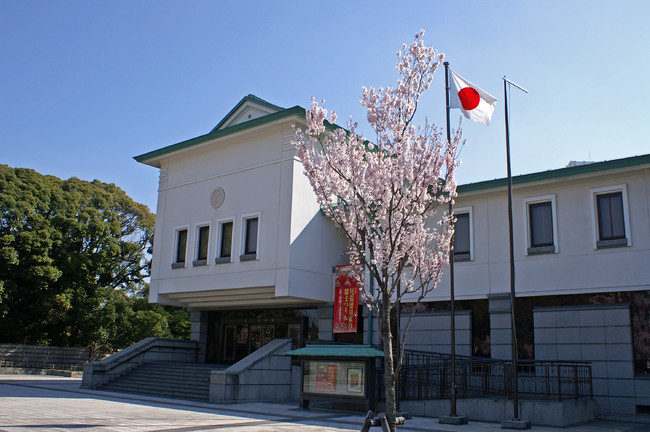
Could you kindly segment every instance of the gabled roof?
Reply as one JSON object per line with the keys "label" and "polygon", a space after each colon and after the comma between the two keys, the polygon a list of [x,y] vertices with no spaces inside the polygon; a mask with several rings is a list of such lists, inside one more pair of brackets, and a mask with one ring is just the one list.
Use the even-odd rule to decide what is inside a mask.
{"label": "gabled roof", "polygon": [[[148,161],[177,151],[185,149],[222,137],[242,131],[260,126],[293,116],[297,116],[302,119],[305,119],[306,112],[304,108],[297,106],[286,109],[271,104],[253,95],[248,95],[239,102],[219,123],[210,133],[171,145],[140,155],[134,157],[135,161],[159,167],[155,162],[150,163]],[[260,115],[245,121],[232,123],[244,112],[246,108],[251,106],[264,107],[269,110],[270,114]]]}
{"label": "gabled roof", "polygon": [[[280,111],[284,110],[284,108],[278,106],[270,103],[254,95],[249,94],[240,101],[212,130],[211,133],[237,123],[243,123],[238,121],[247,111],[257,111],[255,117],[261,117],[259,113],[271,114]],[[248,119],[251,119],[252,116],[249,114]]]}

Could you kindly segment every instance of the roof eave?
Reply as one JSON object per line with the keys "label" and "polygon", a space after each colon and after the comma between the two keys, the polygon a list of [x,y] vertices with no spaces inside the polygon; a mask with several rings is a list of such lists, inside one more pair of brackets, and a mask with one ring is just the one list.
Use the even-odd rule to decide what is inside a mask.
{"label": "roof eave", "polygon": [[264,116],[219,130],[214,130],[207,134],[149,152],[133,157],[138,162],[160,168],[160,160],[169,156],[174,153],[185,150],[216,139],[231,135],[265,125],[294,116],[305,119],[305,109],[299,106],[294,107]]}
{"label": "roof eave", "polygon": [[[569,167],[515,176],[511,177],[513,185],[518,185],[536,182],[543,182],[566,177],[584,175],[603,171],[637,167],[643,168],[644,165],[650,167],[650,154],[642,155],[613,160],[592,163],[573,167]],[[492,180],[459,185],[457,189],[459,194],[494,189],[505,188],[507,185],[507,178],[500,178]]]}

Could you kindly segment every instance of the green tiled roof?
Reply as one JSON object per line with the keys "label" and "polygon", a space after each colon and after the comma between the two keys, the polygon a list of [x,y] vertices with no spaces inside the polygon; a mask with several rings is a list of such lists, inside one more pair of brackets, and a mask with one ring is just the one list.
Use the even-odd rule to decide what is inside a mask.
{"label": "green tiled roof", "polygon": [[[133,158],[137,161],[143,163],[151,159],[201,144],[218,138],[294,116],[305,119],[306,110],[298,105],[287,109],[275,105],[253,95],[249,94],[240,101],[219,123],[210,133],[143,154]],[[593,163],[515,176],[513,178],[513,185],[522,184],[596,172],[601,171],[650,164],[650,154],[642,155],[607,161]],[[218,129],[246,101],[250,101],[258,103],[279,111],[222,129]],[[505,187],[507,183],[507,178],[498,178],[498,179],[458,185],[458,194],[482,190]],[[337,125],[332,125],[326,122],[326,127],[331,130],[340,127]]]}
{"label": "green tiled roof", "polygon": [[[513,185],[522,184],[531,182],[548,180],[558,178],[602,171],[650,164],[650,154],[642,155],[619,159],[592,163],[570,167],[563,168],[515,176],[512,179]],[[499,178],[499,179],[459,185],[457,189],[459,194],[475,191],[503,187],[507,186],[507,178]]]}
{"label": "green tiled roof", "polygon": [[323,357],[340,357],[363,358],[383,357],[385,353],[369,346],[359,345],[311,345],[285,353],[285,355],[296,356]]}
{"label": "green tiled roof", "polygon": [[208,141],[262,125],[270,123],[278,120],[296,115],[304,119],[305,115],[305,109],[299,106],[296,106],[291,108],[287,109],[228,127],[220,130],[214,130],[207,134],[175,144],[134,157],[136,161],[141,162],[170,153],[192,147]]}

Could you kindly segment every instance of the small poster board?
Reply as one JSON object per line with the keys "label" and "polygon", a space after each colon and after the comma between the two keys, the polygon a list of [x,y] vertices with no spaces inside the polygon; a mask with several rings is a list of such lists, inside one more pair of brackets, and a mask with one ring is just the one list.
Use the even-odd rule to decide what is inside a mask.
{"label": "small poster board", "polygon": [[347,391],[353,393],[363,393],[363,368],[356,366],[348,366],[347,369]]}
{"label": "small poster board", "polygon": [[336,360],[327,361],[317,360],[305,360],[303,370],[303,392],[309,393],[361,397],[365,395],[364,378],[365,374],[366,362],[360,361]]}
{"label": "small poster board", "polygon": [[384,356],[383,352],[367,345],[337,345],[310,345],[285,353],[287,355],[301,359],[302,375],[301,407],[307,409],[311,401],[327,401],[347,408],[352,404],[356,405],[363,404],[367,410],[374,410],[376,400],[374,379],[376,375],[376,359]]}

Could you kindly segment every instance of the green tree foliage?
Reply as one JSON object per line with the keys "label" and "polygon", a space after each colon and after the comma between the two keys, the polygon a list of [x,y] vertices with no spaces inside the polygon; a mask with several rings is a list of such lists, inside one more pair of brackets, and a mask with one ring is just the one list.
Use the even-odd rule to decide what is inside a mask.
{"label": "green tree foliage", "polygon": [[14,342],[68,346],[96,346],[109,349],[123,348],[147,336],[187,338],[190,332],[187,311],[147,303],[149,266],[145,252],[151,252],[155,217],[146,206],[135,202],[116,186],[98,181],[89,182],[73,178],[66,180],[40,174],[33,170],[0,165],[0,342]]}

